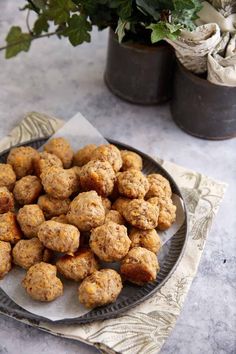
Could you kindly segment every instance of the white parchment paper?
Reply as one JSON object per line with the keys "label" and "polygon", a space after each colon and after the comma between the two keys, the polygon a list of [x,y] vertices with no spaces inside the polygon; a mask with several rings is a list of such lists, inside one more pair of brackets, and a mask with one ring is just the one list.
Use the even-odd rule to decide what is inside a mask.
{"label": "white parchment paper", "polygon": [[[25,271],[18,267],[14,267],[13,269],[4,279],[0,280],[0,286],[11,299],[17,304],[26,310],[36,315],[44,317],[53,321],[75,318],[83,315],[89,312],[89,310],[85,308],[79,303],[77,295],[78,283],[66,280],[63,280],[64,288],[64,294],[53,302],[47,303],[35,301],[28,296],[21,284],[21,282],[25,275]],[[53,137],[65,137],[70,143],[75,151],[87,144],[93,143],[97,145],[107,143],[103,136],[79,113],[78,113],[61,128],[57,132]],[[174,193],[172,197],[174,203],[177,207],[177,215],[175,223],[166,231],[158,233],[164,246],[157,256],[161,260],[165,259],[165,255],[168,251],[168,242],[171,238],[180,228],[184,222],[185,216],[183,201]],[[118,301],[124,297],[131,296],[133,292],[137,290],[137,288],[133,289],[132,285],[125,285],[119,297]],[[115,269],[118,269],[118,264],[114,263],[111,267]]]}

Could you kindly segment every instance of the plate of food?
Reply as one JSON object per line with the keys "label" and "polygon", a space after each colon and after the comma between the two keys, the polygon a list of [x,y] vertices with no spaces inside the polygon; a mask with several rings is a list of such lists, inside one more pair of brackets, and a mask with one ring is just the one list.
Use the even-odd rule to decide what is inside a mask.
{"label": "plate of food", "polygon": [[[115,317],[146,300],[167,281],[181,258],[187,238],[187,215],[182,195],[175,181],[161,165],[149,156],[129,146],[110,139],[103,145],[88,144],[77,151],[73,151],[69,142],[63,137],[57,137],[50,140],[38,139],[10,149],[0,155],[0,311],[6,315],[35,322],[46,321],[65,323],[83,323]],[[38,150],[42,145],[43,151]]]}

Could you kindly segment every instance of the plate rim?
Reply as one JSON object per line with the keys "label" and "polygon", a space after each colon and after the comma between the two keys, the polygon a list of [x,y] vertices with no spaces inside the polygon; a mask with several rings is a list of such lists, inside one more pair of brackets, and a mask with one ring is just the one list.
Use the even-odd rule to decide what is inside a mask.
{"label": "plate rim", "polygon": [[[39,324],[41,322],[56,324],[81,324],[90,323],[99,320],[103,320],[120,317],[127,311],[144,302],[152,296],[170,279],[173,273],[174,273],[184,254],[189,236],[189,217],[185,201],[182,193],[178,185],[166,169],[157,161],[152,157],[136,148],[125,143],[109,138],[104,137],[108,142],[123,149],[129,150],[135,152],[158,166],[159,169],[164,172],[164,173],[175,187],[176,190],[183,201],[185,216],[185,222],[186,226],[185,239],[182,248],[176,261],[171,269],[164,279],[152,290],[141,298],[113,312],[108,311],[107,313],[97,314],[96,318],[83,318],[84,316],[89,315],[90,312],[75,318],[68,318],[57,320],[52,320],[42,316],[40,316],[26,310],[17,304],[1,289],[1,290],[12,302],[18,306],[23,314],[19,315],[18,310],[9,308],[9,306],[5,306],[0,303],[0,312],[4,315],[17,319],[17,320],[22,319],[30,322]],[[20,143],[14,144],[0,153],[0,157],[5,154],[6,154],[13,148],[27,145],[36,144],[43,145],[51,136],[35,138]],[[103,310],[105,307],[101,307]]]}

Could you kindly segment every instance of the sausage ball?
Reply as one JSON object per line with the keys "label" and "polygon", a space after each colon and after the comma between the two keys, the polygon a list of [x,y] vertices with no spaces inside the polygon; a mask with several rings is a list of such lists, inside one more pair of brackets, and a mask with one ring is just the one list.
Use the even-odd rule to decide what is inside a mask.
{"label": "sausage ball", "polygon": [[31,204],[35,202],[38,198],[42,191],[42,186],[40,181],[38,177],[29,175],[22,178],[16,182],[13,192],[14,196],[16,200],[20,205]]}
{"label": "sausage ball", "polygon": [[105,223],[106,223],[110,221],[114,222],[115,223],[120,225],[124,225],[125,223],[125,221],[122,215],[116,210],[111,210],[106,214],[105,219]]}
{"label": "sausage ball", "polygon": [[65,214],[61,214],[63,215],[56,216],[51,219],[53,221],[55,221],[63,224],[67,224],[69,223]]}
{"label": "sausage ball", "polygon": [[9,154],[7,159],[7,163],[11,165],[16,175],[17,179],[19,179],[27,175],[30,175],[34,173],[34,166],[35,160],[39,160],[39,154],[36,150],[31,147],[27,146],[23,147],[20,147],[12,148]]}
{"label": "sausage ball", "polygon": [[125,226],[116,224],[116,223],[110,221],[110,222],[96,228],[92,229],[89,244],[93,252],[97,255],[100,260],[108,262],[113,262],[118,261],[125,257],[129,250],[131,243],[127,233],[127,229]]}
{"label": "sausage ball", "polygon": [[111,201],[107,198],[103,197],[102,199],[102,203],[104,207],[106,215],[108,213],[111,208]]}
{"label": "sausage ball", "polygon": [[54,138],[52,139],[44,145],[44,151],[55,155],[62,161],[64,168],[68,168],[71,166],[74,153],[69,143],[65,138],[60,137],[58,138]]}
{"label": "sausage ball", "polygon": [[147,230],[141,230],[133,228],[132,227],[129,237],[131,241],[131,248],[136,247],[140,247],[138,246],[145,248],[154,253],[158,253],[161,247],[161,240],[155,229]]}
{"label": "sausage ball", "polygon": [[72,194],[74,193],[78,194],[81,188],[80,187],[80,172],[78,172],[79,167],[75,166],[67,170],[67,171],[70,175],[72,186]]}
{"label": "sausage ball", "polygon": [[14,187],[14,185],[16,181],[16,175],[11,165],[10,164],[6,164],[0,163],[0,187],[4,187],[8,188],[9,191],[12,191]]}
{"label": "sausage ball", "polygon": [[39,177],[44,169],[54,166],[63,168],[63,164],[61,160],[55,155],[45,151],[39,153],[39,159],[35,160],[34,164],[35,170],[36,175]]}
{"label": "sausage ball", "polygon": [[120,293],[122,289],[122,283],[120,275],[114,270],[110,269],[103,269],[99,271],[96,271],[92,274],[83,280],[83,281],[79,287],[78,292],[79,301],[87,308],[93,308],[109,304],[115,302]]}
{"label": "sausage ball", "polygon": [[155,254],[145,248],[139,247],[135,247],[130,250],[126,257],[122,260],[120,270],[121,275],[126,279],[135,284],[139,285],[143,285],[146,283],[151,282],[155,280],[157,276],[157,272],[160,270],[157,258]]}
{"label": "sausage ball", "polygon": [[49,256],[48,252],[45,252],[45,248],[38,238],[37,239],[36,237],[29,240],[20,240],[14,247],[12,253],[13,258],[13,262],[17,265],[25,269],[28,269],[33,265],[42,261],[46,261],[45,262],[49,261]]}
{"label": "sausage ball", "polygon": [[147,176],[147,178],[149,182],[149,189],[146,195],[146,199],[148,199],[154,197],[171,197],[172,193],[170,184],[168,180],[166,178],[159,174],[151,174]]}
{"label": "sausage ball", "polygon": [[111,166],[108,162],[104,161],[90,161],[85,165],[81,168],[80,179],[80,183],[82,190],[87,191],[91,190],[95,190],[97,193],[103,197],[107,197],[112,193],[116,176]]}
{"label": "sausage ball", "polygon": [[9,242],[13,244],[14,244],[20,240],[22,235],[21,231],[17,223],[15,214],[11,212],[8,212],[4,214],[0,214],[0,240],[3,241]]}
{"label": "sausage ball", "polygon": [[11,269],[11,263],[12,259],[11,254],[11,246],[9,242],[0,241],[0,279],[2,279]]}
{"label": "sausage ball", "polygon": [[139,199],[135,199],[131,201],[130,201],[127,206],[125,210],[123,211],[123,215],[128,222],[133,226],[139,229],[146,230],[152,229],[157,227],[158,223],[159,212],[159,208],[146,201]]}
{"label": "sausage ball", "polygon": [[94,271],[98,270],[98,263],[94,256],[93,252],[91,250],[87,249],[83,249],[78,251],[75,255],[66,255],[60,258],[56,263],[57,268],[60,273],[66,278],[71,280],[80,281],[82,280],[94,272]]}
{"label": "sausage ball", "polygon": [[42,172],[41,177],[42,184],[47,194],[51,195],[54,198],[61,199],[65,199],[69,198],[72,193],[74,192],[75,188],[75,181],[77,181],[77,177],[76,177],[75,173],[70,170],[66,170],[62,168],[53,166],[53,167],[48,168]]}
{"label": "sausage ball", "polygon": [[38,239],[42,242],[44,246],[53,251],[69,253],[73,253],[77,250],[79,246],[80,236],[80,232],[75,226],[67,224],[63,224],[55,221],[49,220],[42,223],[39,229],[38,234]]}
{"label": "sausage ball", "polygon": [[9,211],[14,211],[14,198],[12,193],[5,187],[0,187],[0,214],[5,213]]}
{"label": "sausage ball", "polygon": [[78,227],[79,231],[89,231],[93,228],[101,225],[104,223],[105,215],[105,210],[103,206],[101,197],[97,195],[98,194],[94,191],[87,192],[81,193],[71,202],[67,216],[68,222]]}
{"label": "sausage ball", "polygon": [[101,145],[96,148],[93,152],[92,156],[92,160],[97,160],[109,162],[115,172],[117,172],[121,169],[122,163],[121,153],[117,147],[111,144],[106,144],[108,145]]}
{"label": "sausage ball", "polygon": [[133,198],[131,199],[139,198],[143,198],[146,194],[149,188],[149,183],[147,179],[142,173],[141,171],[136,170],[132,169],[121,173],[118,176],[117,180],[118,190],[120,194],[128,198]]}
{"label": "sausage ball", "polygon": [[148,202],[159,207],[160,212],[159,210],[158,225],[158,229],[162,230],[163,231],[168,229],[173,224],[176,219],[176,207],[173,203],[172,199],[168,197],[163,197],[157,198],[159,197],[154,197],[149,199],[148,198]]}
{"label": "sausage ball", "polygon": [[63,285],[59,278],[56,275],[57,271],[56,266],[43,262],[41,262],[36,264],[29,268],[23,281],[22,280],[22,285],[25,289],[28,294],[32,299],[40,301],[52,301],[63,294]]}
{"label": "sausage ball", "polygon": [[84,146],[84,147],[76,152],[73,159],[73,164],[74,166],[78,166],[80,167],[86,164],[91,160],[92,156],[92,155],[94,151],[97,147],[95,144],[91,144]]}
{"label": "sausage ball", "polygon": [[143,166],[142,159],[137,153],[127,150],[121,150],[120,153],[121,153],[122,161],[122,171],[126,171],[132,169],[138,170],[142,170]]}
{"label": "sausage ball", "polygon": [[127,206],[130,201],[130,199],[122,197],[119,197],[112,205],[112,209],[115,210],[116,210],[123,216],[124,211],[127,207]]}
{"label": "sausage ball", "polygon": [[31,205],[26,205],[20,209],[17,215],[17,220],[19,224],[22,231],[27,238],[30,238],[37,237],[38,231],[40,226],[45,220],[43,212],[37,204],[33,204]]}
{"label": "sausage ball", "polygon": [[71,201],[68,198],[63,200],[57,199],[51,196],[47,195],[43,195],[39,197],[38,202],[39,207],[40,207],[44,214],[46,219],[50,219],[54,216],[60,216],[61,214],[65,214],[68,212],[69,206]]}

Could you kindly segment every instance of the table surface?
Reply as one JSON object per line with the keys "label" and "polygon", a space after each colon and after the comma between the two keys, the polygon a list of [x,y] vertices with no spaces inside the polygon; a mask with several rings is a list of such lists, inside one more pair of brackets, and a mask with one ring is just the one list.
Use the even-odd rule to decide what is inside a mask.
{"label": "table surface", "polygon": [[[5,60],[2,51],[0,55],[0,138],[4,137],[22,118],[25,113],[32,110],[52,114],[67,120],[79,111],[93,123],[104,135],[129,144],[151,155],[160,157],[203,173],[228,183],[228,189],[207,241],[198,272],[194,280],[176,326],[163,347],[161,354],[174,353],[188,354],[235,353],[236,347],[236,227],[235,211],[236,207],[236,140],[218,141],[206,141],[189,136],[177,128],[171,118],[168,105],[145,107],[132,105],[122,101],[110,93],[103,82],[103,78],[106,56],[107,31],[101,32],[93,31],[92,43],[73,48],[67,41],[55,38],[35,40],[29,53],[23,53],[11,60]],[[71,353],[97,353],[97,350],[84,344],[50,335],[0,315],[0,353],[35,354],[42,353],[49,354],[53,352],[58,354]],[[24,14],[17,11],[23,1],[8,0],[0,2],[0,43],[4,42],[4,36],[10,25],[24,25]]]}

